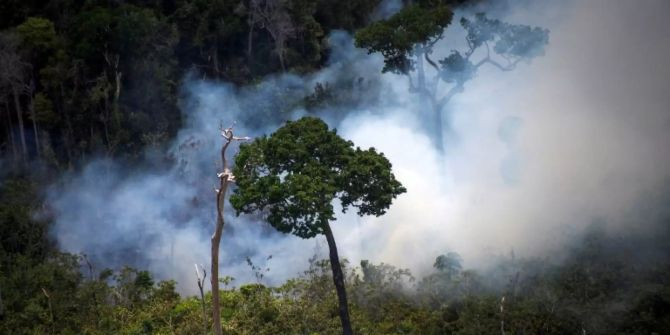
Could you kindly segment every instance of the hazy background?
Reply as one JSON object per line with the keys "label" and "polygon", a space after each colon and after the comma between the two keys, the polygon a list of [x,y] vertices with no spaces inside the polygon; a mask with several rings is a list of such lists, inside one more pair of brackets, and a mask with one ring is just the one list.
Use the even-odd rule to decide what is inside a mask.
{"label": "hazy background", "polygon": [[[344,137],[363,147],[375,146],[391,160],[396,176],[409,190],[398,198],[385,216],[378,218],[342,216],[333,225],[340,255],[356,265],[362,258],[409,268],[417,275],[429,268],[437,255],[452,250],[462,254],[465,267],[482,268],[497,255],[513,252],[522,257],[537,256],[558,260],[554,255],[595,221],[608,231],[622,235],[653,230],[654,226],[632,219],[642,203],[653,203],[667,187],[670,174],[668,153],[670,142],[670,69],[665,62],[670,58],[670,1],[588,1],[556,2],[519,0],[503,3],[488,15],[512,23],[537,25],[550,29],[550,41],[545,55],[508,73],[485,67],[447,107],[446,121],[453,130],[443,154],[435,150],[416,118],[423,107],[417,96],[408,92],[406,77],[381,73],[382,58],[354,48],[351,37],[336,32],[330,39],[333,52],[328,68],[307,77],[288,75],[270,78],[253,88],[237,89],[225,83],[206,82],[191,78],[183,88],[181,103],[185,124],[165,158],[163,152],[148,151],[145,166],[131,171],[121,162],[95,160],[80,174],[68,176],[47,191],[56,220],[53,233],[64,250],[86,253],[99,269],[129,264],[154,271],[160,279],[175,278],[183,292],[196,292],[194,262],[209,267],[209,240],[214,227],[216,171],[221,168],[217,156],[222,141],[217,128],[237,120],[236,135],[269,134],[280,125],[268,119],[259,106],[273,102],[273,89],[310,92],[316,82],[340,83],[343,76],[360,76],[375,89],[355,109],[325,109],[319,113]],[[245,257],[263,266],[266,256],[271,255],[266,283],[277,284],[307,268],[307,259],[317,252],[327,257],[324,238],[305,240],[277,233],[253,217],[234,217],[229,206],[221,252],[221,274],[234,276],[236,285],[254,279]],[[465,39],[456,17],[434,59],[463,45]],[[307,114],[304,110],[287,111],[287,119]],[[378,14],[384,16],[394,8],[392,2]],[[650,205],[646,212],[662,210]]]}

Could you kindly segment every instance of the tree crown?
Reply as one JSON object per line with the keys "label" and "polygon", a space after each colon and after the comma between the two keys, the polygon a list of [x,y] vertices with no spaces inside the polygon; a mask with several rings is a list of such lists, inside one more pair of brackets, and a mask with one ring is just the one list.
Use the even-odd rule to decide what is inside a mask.
{"label": "tree crown", "polygon": [[338,136],[336,130],[329,130],[327,125],[318,118],[306,117],[296,121],[290,121],[269,137],[263,136],[251,143],[242,145],[235,161],[233,172],[236,177],[237,188],[229,200],[238,214],[261,211],[271,225],[280,231],[293,234],[303,238],[310,238],[322,233],[326,223],[334,219],[333,199],[340,199],[343,213],[350,207],[358,208],[358,215],[372,215],[379,216],[385,213],[396,196],[406,191],[391,172],[391,164],[384,155],[373,148],[362,150]]}

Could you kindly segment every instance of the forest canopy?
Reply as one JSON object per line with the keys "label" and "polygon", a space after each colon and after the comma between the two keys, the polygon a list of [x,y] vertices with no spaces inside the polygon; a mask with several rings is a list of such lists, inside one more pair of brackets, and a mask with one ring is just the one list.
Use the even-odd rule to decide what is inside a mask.
{"label": "forest canopy", "polygon": [[[0,2],[0,334],[210,334],[213,302],[218,302],[220,323],[224,334],[342,334],[344,305],[352,334],[670,334],[670,191],[666,188],[640,199],[626,223],[630,231],[607,230],[599,218],[575,219],[591,222],[586,230],[552,255],[516,255],[514,250],[490,258],[488,267],[473,266],[455,249],[446,245],[437,254],[416,253],[414,263],[427,265],[423,272],[373,260],[373,254],[356,259],[339,258],[330,224],[337,227],[340,213],[374,216],[377,235],[390,240],[418,229],[420,219],[395,212],[406,228],[394,236],[383,229],[391,203],[415,191],[415,180],[432,177],[431,157],[443,158],[462,138],[450,102],[492,71],[501,74],[535,66],[534,62],[551,53],[552,33],[542,23],[508,22],[495,14],[517,3],[480,0],[347,0],[60,0]],[[262,255],[262,246],[251,246],[243,227],[227,224],[232,236],[243,236],[238,243],[222,244],[223,257],[237,257],[251,280],[229,277],[224,259],[221,277],[214,277],[199,263],[186,276],[190,283],[151,270],[142,248],[162,242],[163,236],[141,230],[139,220],[174,228],[168,231],[192,238],[190,224],[210,233],[212,223],[200,220],[228,202],[224,192],[214,205],[212,190],[217,172],[231,182],[230,212],[225,218],[259,226],[259,245],[281,235],[269,228],[305,239],[326,236],[330,255],[295,248],[289,254],[309,258],[302,271],[279,283],[270,278],[285,276],[288,257],[276,267],[278,255]],[[399,93],[379,83],[379,76],[391,78],[419,103],[400,118],[411,131],[384,124],[392,145],[368,148],[366,128],[356,133],[334,129],[385,117],[369,106],[398,103],[387,96]],[[218,151],[200,155],[218,139],[217,134],[195,137],[186,130],[222,130],[224,121],[249,132],[249,142],[228,151],[233,166],[218,170]],[[82,230],[106,242],[90,241],[101,253],[70,252],[59,237],[59,220],[88,221]],[[498,145],[513,153],[527,148],[514,141],[521,120],[507,117],[491,134],[503,145],[484,143],[494,156]],[[209,101],[191,99],[193,83],[224,87],[224,92],[245,98]],[[131,233],[117,239],[112,214],[127,215]],[[409,172],[390,160],[399,151],[404,160],[424,154],[428,159],[409,163],[419,167]],[[194,253],[201,246],[171,242],[165,253]],[[375,62],[334,62],[344,54],[362,55]],[[501,175],[519,164],[510,153],[499,168]],[[217,119],[194,120],[193,113],[210,108]],[[437,190],[430,198],[454,185],[427,180]],[[508,191],[522,182],[510,177],[499,184]],[[212,294],[205,279],[215,278],[223,288]],[[489,189],[464,200],[478,206]],[[460,40],[444,38],[450,28],[463,32]],[[410,206],[415,212],[435,210],[423,203]],[[439,243],[437,235],[435,239],[397,252]],[[365,251],[380,247],[372,241],[365,241]],[[122,254],[107,252],[108,245],[117,245]],[[166,210],[158,216],[148,203]],[[64,190],[76,182],[89,186]],[[546,190],[549,203],[557,189]],[[338,51],[338,37],[348,46]],[[613,183],[604,177],[592,184]],[[497,227],[490,235],[508,233]],[[479,100],[500,102],[487,95]],[[525,95],[519,105],[532,103]],[[467,161],[467,169],[481,162]],[[227,253],[233,246],[245,250]]]}

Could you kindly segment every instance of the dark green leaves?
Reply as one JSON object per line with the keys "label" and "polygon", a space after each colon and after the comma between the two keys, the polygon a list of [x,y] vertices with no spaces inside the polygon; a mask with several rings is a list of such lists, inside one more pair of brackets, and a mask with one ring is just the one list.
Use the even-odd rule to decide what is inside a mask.
{"label": "dark green leaves", "polygon": [[440,73],[441,78],[446,82],[462,84],[474,77],[476,70],[473,64],[458,51],[453,51],[449,56],[444,59],[439,61],[442,67]]}
{"label": "dark green leaves", "polygon": [[262,137],[247,145],[242,145],[233,172],[236,177],[238,187],[229,200],[238,213],[262,212],[270,224],[280,231],[294,234],[303,238],[309,238],[323,232],[323,225],[334,219],[333,199],[340,198],[344,210],[350,206],[356,207],[360,215],[382,215],[396,196],[406,191],[391,173],[391,165],[385,157],[372,149],[366,150],[354,149],[352,142],[342,139],[321,120],[313,117],[307,117],[297,121],[289,122],[269,137]]}
{"label": "dark green leaves", "polygon": [[366,48],[369,53],[380,52],[386,61],[382,72],[406,73],[413,70],[413,62],[409,59],[415,45],[423,43],[430,43],[440,38],[443,30],[451,23],[453,14],[448,7],[440,5],[432,8],[415,5],[411,5],[406,7],[389,19],[376,22],[357,32],[355,36],[357,47]]}
{"label": "dark green leaves", "polygon": [[461,24],[467,32],[466,38],[472,49],[475,49],[485,43],[490,43],[493,47],[493,51],[502,56],[507,57],[521,57],[530,58],[543,55],[544,47],[548,42],[549,30],[536,27],[532,27],[524,25],[514,25],[487,18],[483,13],[477,13],[472,21],[462,17]]}
{"label": "dark green leaves", "polygon": [[17,31],[21,37],[23,44],[28,48],[35,50],[46,50],[54,48],[57,41],[57,36],[53,22],[43,18],[33,18],[29,18],[23,23],[17,27]]}
{"label": "dark green leaves", "polygon": [[[367,49],[369,53],[380,52],[384,58],[385,65],[382,71],[406,74],[414,70],[414,48],[419,47],[421,52],[431,53],[433,44],[441,38],[443,31],[451,22],[453,14],[448,7],[442,4],[425,1],[419,4],[408,6],[387,20],[382,20],[374,23],[356,33],[356,46]],[[543,54],[545,46],[548,42],[548,30],[537,27],[510,24],[487,18],[484,13],[478,13],[471,19],[463,18],[459,21],[467,33],[466,38],[470,49],[463,53],[455,51],[440,62],[442,66],[440,75],[445,82],[463,83],[474,76],[475,66],[468,60],[477,48],[485,46],[487,50],[487,60],[491,51],[512,62],[519,59],[529,59]]]}
{"label": "dark green leaves", "polygon": [[382,153],[377,153],[373,147],[364,151],[357,148],[354,154],[340,176],[340,182],[343,192],[340,198],[344,212],[349,205],[358,208],[358,215],[373,215],[378,216],[383,215],[395,197],[406,190],[395,178],[391,171],[391,164]]}

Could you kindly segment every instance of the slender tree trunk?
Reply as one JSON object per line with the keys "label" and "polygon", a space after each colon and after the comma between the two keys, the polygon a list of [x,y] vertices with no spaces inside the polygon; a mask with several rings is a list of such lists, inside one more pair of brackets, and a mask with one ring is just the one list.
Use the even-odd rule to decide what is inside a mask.
{"label": "slender tree trunk", "polygon": [[444,134],[442,113],[442,108],[438,105],[434,105],[433,111],[432,124],[433,129],[432,130],[436,147],[439,153],[444,153]]}
{"label": "slender tree trunk", "polygon": [[[4,317],[4,304],[2,298],[1,291],[0,293],[0,318]],[[1,286],[0,288],[1,290]]]}
{"label": "slender tree trunk", "polygon": [[18,154],[16,146],[16,141],[12,125],[11,113],[9,105],[9,101],[5,100],[5,108],[7,117],[8,135],[9,136],[12,149],[13,158],[14,162],[18,161]]}
{"label": "slender tree trunk", "polygon": [[36,155],[38,159],[41,157],[41,154],[39,142],[39,132],[37,122],[37,118],[36,113],[34,107],[34,100],[32,94],[32,92],[30,92],[29,112],[31,116],[33,129],[34,133],[34,139],[36,151]]}
{"label": "slender tree trunk", "polygon": [[48,293],[45,288],[41,288],[43,293],[47,299],[50,315],[50,334],[55,334],[55,329],[54,316],[52,304],[50,295]]}
{"label": "slender tree trunk", "polygon": [[22,156],[22,160],[26,161],[25,160],[27,156],[27,147],[25,138],[24,127],[23,117],[18,94],[16,88],[13,88],[13,94],[15,107],[17,115],[17,119],[19,124],[19,134],[21,142]]}
{"label": "slender tree trunk", "polygon": [[[254,18],[252,17],[250,20],[250,27],[248,35],[247,55],[249,61],[251,61],[251,57],[253,48],[253,33],[255,24],[253,22]],[[252,15],[254,14],[249,14]]]}
{"label": "slender tree trunk", "polygon": [[71,165],[73,155],[72,151],[72,147],[74,140],[74,133],[70,116],[69,108],[65,105],[65,94],[64,87],[61,82],[59,86],[60,91],[60,95],[59,100],[56,105],[56,107],[60,114],[64,116],[66,126],[66,130],[62,132],[63,140],[68,161],[68,165]]}
{"label": "slender tree trunk", "polygon": [[219,64],[218,55],[218,36],[215,35],[214,44],[210,52],[211,52],[210,57],[211,57],[214,70],[214,74],[216,79],[220,79],[220,73],[221,73]]}
{"label": "slender tree trunk", "polygon": [[215,232],[211,238],[211,275],[212,297],[212,314],[213,319],[212,332],[216,335],[221,335],[222,331],[220,315],[219,290],[219,255],[220,243],[224,225],[223,213],[224,207],[225,194],[228,184],[227,180],[221,179],[220,188],[217,192],[217,219]]}
{"label": "slender tree trunk", "polygon": [[427,118],[433,121],[429,129],[434,137],[435,141],[436,147],[440,152],[444,152],[444,148],[445,132],[448,132],[447,139],[451,139],[450,137],[454,135],[452,128],[448,126],[446,130],[445,130],[443,118],[444,108],[455,95],[460,93],[464,90],[463,83],[458,83],[450,89],[445,96],[439,99],[432,97],[431,99],[433,115],[432,118]]}
{"label": "slender tree trunk", "polygon": [[419,51],[418,49],[416,58],[417,60],[418,84],[418,88],[420,92],[424,90],[426,88],[425,81],[425,76],[423,54],[423,50]]}
{"label": "slender tree trunk", "polygon": [[228,147],[232,141],[239,141],[248,140],[248,137],[241,138],[233,136],[232,125],[230,128],[222,129],[222,135],[226,141],[222,147],[221,152],[223,171],[217,174],[219,178],[220,182],[219,188],[216,192],[217,210],[217,219],[215,231],[211,238],[211,274],[212,296],[213,334],[218,335],[222,334],[220,314],[219,291],[219,274],[218,270],[219,264],[219,256],[220,242],[224,225],[224,219],[223,215],[224,211],[225,197],[229,183],[234,182],[234,177],[228,167],[225,154]]}
{"label": "slender tree trunk", "polygon": [[198,270],[198,266],[199,265],[195,264],[196,273],[197,277],[197,284],[199,289],[201,301],[202,310],[203,318],[203,335],[207,335],[207,328],[208,320],[207,322],[206,304],[205,300],[204,287],[206,276],[206,272],[203,267],[203,276],[201,279],[200,275],[200,271]]}
{"label": "slender tree trunk", "polygon": [[277,51],[280,64],[281,68],[282,68],[282,72],[286,72],[286,69],[284,60],[283,49]]}
{"label": "slender tree trunk", "polygon": [[335,240],[331,229],[328,223],[325,223],[324,228],[324,233],[328,242],[330,261],[333,274],[333,280],[337,292],[339,307],[339,313],[343,330],[343,335],[352,335],[353,333],[349,315],[345,284],[344,283],[344,277],[340,263]]}
{"label": "slender tree trunk", "polygon": [[118,69],[118,64],[115,70],[115,83],[114,98],[112,107],[112,111],[115,124],[116,131],[120,130],[121,124],[121,115],[119,105],[122,81],[122,73]]}
{"label": "slender tree trunk", "polygon": [[224,219],[223,215],[224,211],[225,197],[228,185],[231,180],[232,175],[228,169],[227,162],[225,155],[226,150],[233,138],[232,129],[229,127],[230,135],[221,150],[221,156],[223,168],[222,172],[218,174],[220,183],[216,198],[217,206],[217,218],[215,231],[211,238],[211,276],[212,296],[213,334],[217,335],[221,335],[222,331],[220,315],[219,290],[219,255],[220,243],[224,225]]}

